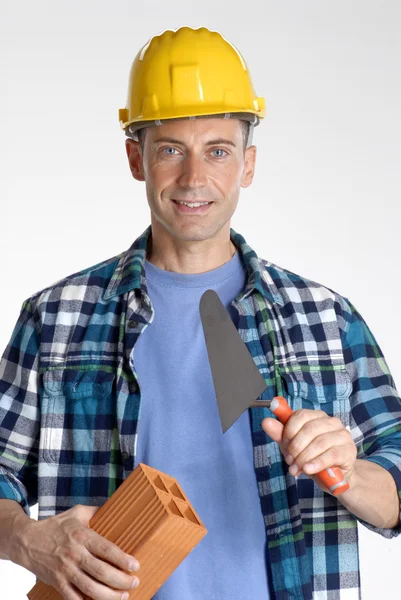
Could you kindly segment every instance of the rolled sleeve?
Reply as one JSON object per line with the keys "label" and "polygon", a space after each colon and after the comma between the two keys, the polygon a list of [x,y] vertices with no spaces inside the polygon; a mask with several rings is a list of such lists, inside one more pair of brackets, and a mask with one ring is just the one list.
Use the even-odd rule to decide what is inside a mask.
{"label": "rolled sleeve", "polygon": [[37,503],[37,483],[39,427],[38,372],[39,336],[34,313],[30,299],[24,301],[10,340],[0,360],[0,498],[16,500],[29,516],[29,507]]}
{"label": "rolled sleeve", "polygon": [[[394,479],[397,489],[400,502],[400,521],[401,519],[401,402],[394,381],[379,345],[365,321],[349,300],[345,299],[346,303],[343,315],[346,323],[343,333],[343,348],[346,367],[352,382],[352,390],[350,398],[351,410],[351,432],[358,451],[358,458],[374,462],[388,471]],[[401,525],[394,528],[378,528],[358,518],[363,525],[387,538],[391,538],[401,533]]]}

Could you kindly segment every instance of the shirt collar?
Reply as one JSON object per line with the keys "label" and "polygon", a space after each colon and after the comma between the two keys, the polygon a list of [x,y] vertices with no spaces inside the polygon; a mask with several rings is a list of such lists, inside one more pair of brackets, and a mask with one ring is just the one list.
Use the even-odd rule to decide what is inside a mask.
{"label": "shirt collar", "polygon": [[[147,290],[144,266],[148,241],[151,234],[151,225],[133,242],[129,249],[121,255],[102,299],[107,300],[135,289],[147,294]],[[240,298],[246,297],[256,290],[269,301],[281,305],[285,303],[263,261],[247,243],[241,235],[230,228],[230,239],[238,249],[247,271],[247,283]]]}

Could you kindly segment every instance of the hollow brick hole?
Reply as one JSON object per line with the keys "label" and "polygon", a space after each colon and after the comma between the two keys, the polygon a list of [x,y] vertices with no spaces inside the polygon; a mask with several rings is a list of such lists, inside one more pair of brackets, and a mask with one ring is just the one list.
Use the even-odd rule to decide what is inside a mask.
{"label": "hollow brick hole", "polygon": [[185,517],[189,520],[198,525],[200,525],[200,523],[199,521],[192,510],[189,506],[187,506],[184,512]]}
{"label": "hollow brick hole", "polygon": [[166,493],[169,493],[168,490],[159,474],[154,480],[154,483],[156,487]]}
{"label": "hollow brick hole", "polygon": [[175,500],[171,500],[168,504],[168,506],[172,513],[182,518],[183,518],[183,515],[177,505],[174,501]]}
{"label": "hollow brick hole", "polygon": [[172,494],[181,500],[185,501],[185,499],[183,495],[179,489],[177,484],[175,483],[174,483],[170,486],[170,490]]}

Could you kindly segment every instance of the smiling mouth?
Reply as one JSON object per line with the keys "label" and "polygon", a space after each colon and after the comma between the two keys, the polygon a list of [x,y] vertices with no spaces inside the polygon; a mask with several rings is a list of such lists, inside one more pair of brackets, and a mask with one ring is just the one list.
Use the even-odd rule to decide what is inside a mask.
{"label": "smiling mouth", "polygon": [[173,199],[173,202],[180,205],[184,205],[189,207],[192,208],[197,208],[201,206],[205,206],[210,204],[213,202],[190,202],[177,200]]}

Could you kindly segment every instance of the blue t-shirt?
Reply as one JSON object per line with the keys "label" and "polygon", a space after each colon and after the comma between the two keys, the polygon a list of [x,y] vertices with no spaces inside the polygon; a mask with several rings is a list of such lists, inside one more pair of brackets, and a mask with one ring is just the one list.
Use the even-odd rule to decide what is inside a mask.
{"label": "blue t-shirt", "polygon": [[245,271],[238,252],[229,261],[216,269],[200,274],[184,274],[166,271],[146,261],[145,268],[148,290],[155,312],[153,321],[143,332],[136,344],[133,358],[142,396],[136,460],[176,477],[208,531],[206,535],[163,585],[154,597],[158,600],[264,600],[269,599],[266,536],[253,462],[253,450],[249,415],[247,410],[226,433],[222,431],[199,311],[199,300],[206,289],[214,289],[236,323],[236,310],[229,305],[243,289],[246,281]]}

